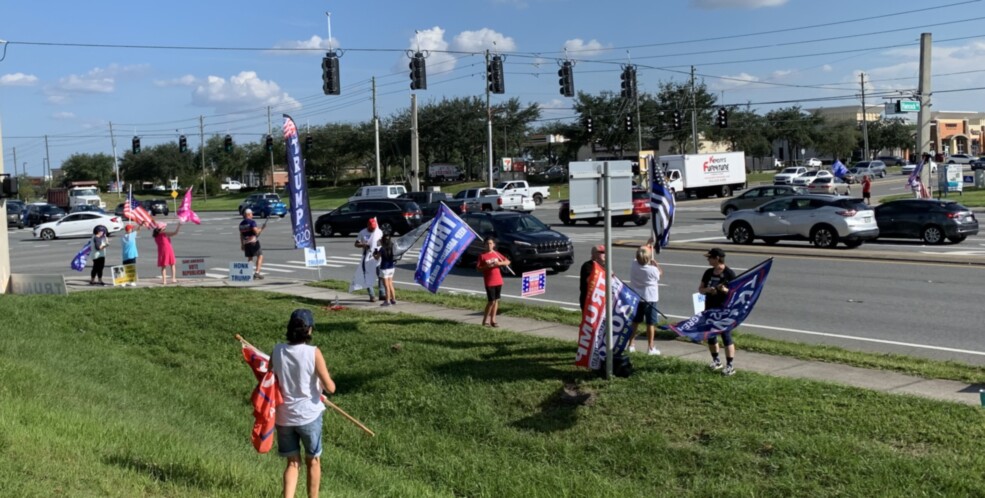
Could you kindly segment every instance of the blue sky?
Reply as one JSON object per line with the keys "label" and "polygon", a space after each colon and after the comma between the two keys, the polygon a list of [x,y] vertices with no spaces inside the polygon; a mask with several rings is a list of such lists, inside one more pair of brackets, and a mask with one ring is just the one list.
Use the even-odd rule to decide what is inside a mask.
{"label": "blue sky", "polygon": [[[881,96],[916,88],[920,32],[933,33],[934,110],[985,110],[983,90],[944,92],[979,87],[985,68],[985,4],[980,0],[923,1],[911,0],[634,0],[605,2],[578,0],[449,0],[272,3],[251,0],[143,2],[102,1],[5,2],[0,9],[0,68],[0,103],[5,171],[13,170],[13,147],[17,149],[18,168],[40,175],[46,134],[53,168],[74,152],[112,152],[108,122],[113,122],[120,156],[136,133],[146,146],[173,140],[185,133],[192,148],[199,144],[199,116],[203,116],[206,135],[233,133],[237,142],[258,141],[267,131],[267,106],[271,106],[275,127],[284,111],[293,115],[300,126],[342,121],[366,121],[372,118],[370,78],[377,77],[379,114],[385,117],[410,105],[406,50],[418,47],[431,51],[428,61],[428,90],[418,92],[419,102],[485,93],[484,49],[506,54],[506,95],[493,96],[493,102],[513,97],[543,106],[546,119],[571,119],[571,100],[559,96],[557,62],[567,56],[575,62],[575,87],[582,92],[619,91],[620,63],[637,63],[640,91],[654,92],[662,80],[684,81],[691,65],[725,104],[750,103],[759,110],[798,104],[808,108],[858,103],[859,74],[865,72],[870,102],[883,103]],[[341,96],[322,95],[320,59],[328,45],[327,11],[331,13],[333,47],[341,50]],[[181,47],[220,48],[188,50],[140,47]],[[275,48],[315,48],[308,51]]]}

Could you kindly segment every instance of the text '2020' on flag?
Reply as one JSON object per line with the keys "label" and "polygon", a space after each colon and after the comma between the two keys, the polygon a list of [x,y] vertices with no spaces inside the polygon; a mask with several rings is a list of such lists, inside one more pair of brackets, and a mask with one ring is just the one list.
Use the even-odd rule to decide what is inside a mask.
{"label": "text '2020' on flag", "polygon": [[673,224],[676,206],[673,192],[667,186],[663,169],[658,167],[656,159],[651,155],[649,163],[651,182],[650,205],[652,214],[653,232],[655,241],[654,248],[657,252],[668,245],[670,230]]}
{"label": "text '2020' on flag", "polygon": [[666,327],[680,335],[688,338],[695,342],[699,342],[717,334],[732,331],[748,317],[762,292],[772,264],[772,258],[761,263],[741,274],[728,284],[729,292],[725,303],[722,308],[707,309],[687,320]]}
{"label": "text '2020' on flag", "polygon": [[[596,370],[605,362],[606,348],[606,322],[605,269],[595,262],[588,281],[588,290],[581,323],[578,330],[578,344],[575,361],[575,365]],[[641,298],[620,280],[612,276],[613,293],[613,357],[619,357],[631,341],[631,321],[635,317]]]}
{"label": "text '2020' on flag", "polygon": [[423,242],[415,274],[415,281],[431,292],[436,293],[443,280],[476,237],[472,230],[450,209],[442,203],[437,215],[433,220]]}
{"label": "text '2020' on flag", "polygon": [[248,343],[242,342],[242,355],[256,377],[258,384],[251,394],[251,403],[253,407],[254,423],[251,435],[252,444],[259,453],[267,453],[272,447],[273,443],[276,418],[276,407],[284,402],[275,375],[270,369],[270,361],[269,356]]}
{"label": "text '2020' on flag", "polygon": [[283,133],[285,141],[292,228],[296,248],[315,248],[313,226],[307,189],[307,183],[305,173],[305,163],[302,156],[297,127],[289,115],[283,114],[284,120]]}

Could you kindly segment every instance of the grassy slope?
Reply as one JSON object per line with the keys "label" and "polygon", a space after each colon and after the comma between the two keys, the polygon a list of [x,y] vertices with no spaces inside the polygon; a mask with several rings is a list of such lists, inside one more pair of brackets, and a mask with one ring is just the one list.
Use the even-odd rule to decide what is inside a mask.
{"label": "grassy slope", "polygon": [[[755,496],[916,495],[968,496],[985,494],[980,475],[985,463],[978,443],[985,435],[981,409],[821,384],[742,373],[725,379],[693,364],[666,358],[639,357],[634,378],[605,382],[572,367],[572,345],[420,317],[368,313],[316,311],[316,344],[323,348],[340,390],[334,400],[379,433],[370,440],[335,414],[326,415],[325,496],[707,496],[715,494]],[[281,336],[289,310],[301,305],[295,298],[231,289],[143,289],[74,294],[68,297],[6,296],[0,303],[6,325],[0,336],[0,449],[0,496],[272,496],[278,493],[282,462],[272,455],[258,456],[249,445],[251,376],[231,335],[241,333],[267,351]],[[559,401],[565,381],[596,397],[589,406],[572,406]]]}

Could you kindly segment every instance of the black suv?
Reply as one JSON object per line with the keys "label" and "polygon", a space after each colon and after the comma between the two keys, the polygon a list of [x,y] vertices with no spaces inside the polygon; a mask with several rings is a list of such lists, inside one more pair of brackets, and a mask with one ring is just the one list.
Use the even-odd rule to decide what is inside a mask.
{"label": "black suv", "polygon": [[[531,214],[518,212],[474,212],[463,215],[463,220],[477,233],[483,237],[493,236],[497,242],[496,250],[511,260],[513,270],[548,268],[560,272],[566,271],[573,263],[573,244],[567,236],[552,229]],[[485,242],[477,238],[467,249],[460,260],[463,266],[474,266],[478,258],[485,250]]]}
{"label": "black suv", "polygon": [[377,218],[379,228],[385,233],[396,234],[404,234],[419,226],[422,222],[422,213],[420,207],[413,201],[401,199],[373,199],[349,202],[334,210],[321,216],[316,221],[315,230],[319,235],[330,237],[337,233],[346,236],[352,233],[356,233],[367,227],[368,220],[373,217]]}
{"label": "black suv", "polygon": [[161,199],[151,199],[142,201],[144,209],[148,211],[152,215],[158,215],[160,214],[166,216],[169,214],[169,208],[167,200]]}
{"label": "black suv", "polygon": [[874,209],[876,221],[879,228],[879,238],[917,238],[928,244],[943,244],[945,238],[954,243],[960,243],[970,236],[978,235],[979,224],[973,212],[966,207],[953,201],[926,199],[902,199],[881,204]]}

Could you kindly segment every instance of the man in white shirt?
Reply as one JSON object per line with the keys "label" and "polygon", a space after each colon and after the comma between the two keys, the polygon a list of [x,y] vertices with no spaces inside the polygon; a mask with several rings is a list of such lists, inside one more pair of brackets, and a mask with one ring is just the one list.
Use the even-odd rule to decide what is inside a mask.
{"label": "man in white shirt", "polygon": [[[353,246],[362,249],[362,261],[357,267],[349,289],[350,292],[366,288],[371,302],[377,301],[374,286],[378,284],[377,266],[378,262],[373,256],[373,251],[379,249],[383,233],[378,227],[376,217],[369,219],[366,229],[360,231]],[[386,299],[385,292],[381,287],[380,292],[382,299]]]}

